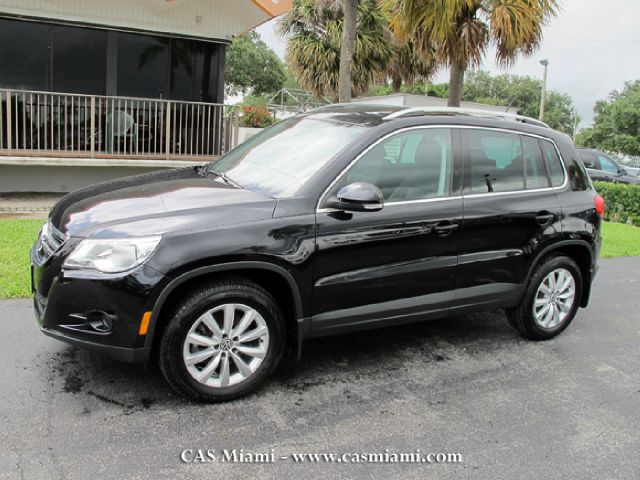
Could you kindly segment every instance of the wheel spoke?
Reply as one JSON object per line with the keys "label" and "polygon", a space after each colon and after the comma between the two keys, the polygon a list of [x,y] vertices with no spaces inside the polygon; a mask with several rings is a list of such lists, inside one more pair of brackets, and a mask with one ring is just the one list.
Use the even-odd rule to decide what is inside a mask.
{"label": "wheel spoke", "polygon": [[187,336],[187,340],[191,343],[195,345],[207,347],[213,347],[216,343],[213,338],[208,337],[195,333],[191,333]]}
{"label": "wheel spoke", "polygon": [[216,321],[211,312],[207,312],[201,316],[200,319],[213,333],[216,338],[221,339],[223,334],[219,326]]}
{"label": "wheel spoke", "polygon": [[539,288],[542,293],[546,296],[550,296],[552,292],[551,292],[550,288],[546,285],[547,279],[541,283],[541,284]]}
{"label": "wheel spoke", "polygon": [[552,325],[555,326],[559,324],[560,322],[559,313],[559,309],[557,305],[558,304],[554,304],[552,308],[553,308]]}
{"label": "wheel spoke", "polygon": [[269,332],[266,326],[260,326],[250,331],[239,337],[238,343],[246,343],[257,339],[263,336]]}
{"label": "wheel spoke", "polygon": [[538,307],[548,305],[549,302],[548,299],[543,297],[544,298],[539,298],[535,300],[535,306]]}
{"label": "wheel spoke", "polygon": [[223,333],[229,335],[230,337],[232,329],[235,313],[235,305],[231,304],[225,304],[224,307],[224,318]]}
{"label": "wheel spoke", "polygon": [[249,377],[252,373],[252,372],[248,364],[238,355],[234,353],[230,354],[232,355],[233,360],[237,367],[240,374],[245,378]]}
{"label": "wheel spoke", "polygon": [[549,289],[553,292],[556,288],[556,277],[555,272],[551,272],[548,276],[547,278],[549,279]]}
{"label": "wheel spoke", "polygon": [[236,328],[232,332],[232,336],[234,337],[242,335],[253,321],[255,317],[255,311],[251,310],[246,312],[245,313],[240,322]]}
{"label": "wheel spoke", "polygon": [[264,358],[266,354],[266,350],[261,347],[249,347],[241,345],[237,345],[237,350],[242,353],[249,356],[259,358]]}
{"label": "wheel spoke", "polygon": [[572,298],[575,294],[575,292],[573,288],[571,288],[558,295],[557,296],[556,298],[564,300],[568,300]]}
{"label": "wheel spoke", "polygon": [[548,302],[546,302],[546,303],[542,309],[536,314],[538,319],[538,320],[546,318],[546,316],[548,313],[551,306],[552,305]]}
{"label": "wheel spoke", "polygon": [[200,372],[198,376],[200,381],[205,382],[209,379],[214,371],[218,366],[220,362],[222,354],[219,350],[216,354],[209,362]]}
{"label": "wheel spoke", "polygon": [[222,362],[220,374],[220,386],[224,387],[229,385],[230,374],[229,357],[228,355],[223,355]]}
{"label": "wheel spoke", "polygon": [[185,363],[189,366],[197,364],[205,360],[210,357],[214,354],[214,349],[206,349],[194,353],[185,357]]}
{"label": "wheel spoke", "polygon": [[564,313],[569,312],[570,310],[570,306],[561,301],[558,301],[556,304],[559,309],[560,310]]}

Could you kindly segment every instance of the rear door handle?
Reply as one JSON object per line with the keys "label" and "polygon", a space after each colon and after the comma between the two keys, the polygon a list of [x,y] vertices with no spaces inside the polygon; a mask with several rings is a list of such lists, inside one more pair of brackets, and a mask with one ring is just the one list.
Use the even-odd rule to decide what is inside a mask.
{"label": "rear door handle", "polygon": [[439,224],[437,224],[434,228],[435,232],[439,235],[444,236],[451,234],[451,233],[459,228],[459,226],[457,223],[443,222]]}
{"label": "rear door handle", "polygon": [[539,212],[535,217],[538,224],[543,225],[545,225],[552,222],[555,218],[555,214],[548,212]]}

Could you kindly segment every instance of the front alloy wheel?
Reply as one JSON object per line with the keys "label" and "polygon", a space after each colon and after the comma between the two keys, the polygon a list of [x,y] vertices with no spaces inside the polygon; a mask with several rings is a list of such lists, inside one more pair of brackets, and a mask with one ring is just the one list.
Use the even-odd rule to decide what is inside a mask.
{"label": "front alloy wheel", "polygon": [[204,286],[185,298],[169,316],[161,335],[158,356],[160,367],[169,384],[179,392],[197,400],[212,401],[222,401],[234,399],[252,392],[273,372],[283,355],[285,343],[285,325],[281,309],[273,297],[263,288],[247,279],[239,277],[231,277]]}
{"label": "front alloy wheel", "polygon": [[196,320],[186,336],[183,347],[183,361],[188,372],[198,382],[211,387],[225,387],[238,384],[252,376],[262,363],[267,353],[269,345],[269,331],[264,319],[255,309],[243,304],[228,303],[218,306],[207,311]]}

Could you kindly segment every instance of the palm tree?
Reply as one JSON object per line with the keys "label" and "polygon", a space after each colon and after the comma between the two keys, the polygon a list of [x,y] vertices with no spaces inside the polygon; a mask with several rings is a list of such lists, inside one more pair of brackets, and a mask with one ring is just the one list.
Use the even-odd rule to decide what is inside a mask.
{"label": "palm tree", "polygon": [[352,46],[343,42],[343,26],[349,21],[344,14],[341,1],[294,0],[291,10],[280,19],[279,31],[288,37],[286,57],[292,72],[302,87],[309,90],[318,97],[327,96],[338,97],[339,101],[349,101],[352,93],[357,94],[367,91],[372,84],[384,76],[392,54],[392,50],[385,33],[387,19],[375,0],[360,0],[357,4],[357,26],[355,40]]}
{"label": "palm tree", "polygon": [[520,53],[530,55],[538,47],[542,34],[542,28],[559,10],[558,0],[384,0],[384,7],[389,13],[392,30],[401,38],[418,38],[420,47],[433,48],[440,63],[448,65],[450,69],[449,96],[448,106],[460,106],[465,71],[468,67],[479,66],[489,44],[493,43],[496,48],[496,60],[500,65],[507,66],[514,62]]}
{"label": "palm tree", "polygon": [[391,81],[392,92],[396,93],[399,92],[403,83],[410,85],[417,81],[426,82],[434,72],[436,66],[434,52],[423,49],[418,47],[413,40],[403,41],[396,38],[392,38],[393,50],[393,54],[387,70],[387,74]]}

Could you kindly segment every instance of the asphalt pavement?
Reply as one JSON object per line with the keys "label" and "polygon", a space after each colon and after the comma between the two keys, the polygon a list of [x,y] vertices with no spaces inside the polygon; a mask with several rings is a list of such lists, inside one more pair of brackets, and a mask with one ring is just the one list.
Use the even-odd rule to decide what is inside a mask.
{"label": "asphalt pavement", "polygon": [[[39,334],[29,300],[0,301],[0,479],[141,479],[350,478],[491,479],[640,479],[640,257],[602,260],[589,308],[579,311],[572,325],[557,338],[543,343],[523,340],[510,328],[502,312],[491,312],[307,342],[300,364],[289,363],[255,395],[218,406],[193,403],[172,393],[157,368],[126,364],[68,346]],[[376,453],[389,452],[460,453],[463,462],[454,464],[296,463],[278,458],[295,453]],[[275,462],[258,464],[220,462],[222,449],[248,453],[274,453]],[[185,449],[194,450],[185,456],[191,460],[200,448],[214,451],[215,462],[183,463],[180,456]]]}

